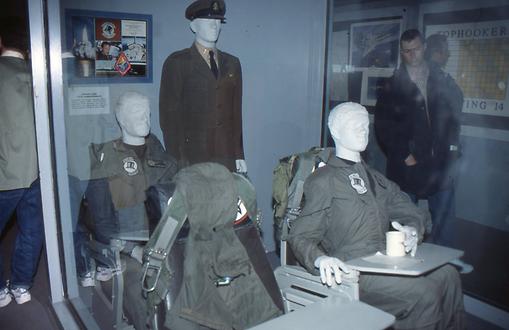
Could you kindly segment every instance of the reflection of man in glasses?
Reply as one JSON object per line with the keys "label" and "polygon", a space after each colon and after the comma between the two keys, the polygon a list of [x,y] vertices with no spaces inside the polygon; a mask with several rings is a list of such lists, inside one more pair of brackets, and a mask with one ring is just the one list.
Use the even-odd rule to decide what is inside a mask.
{"label": "reflection of man in glasses", "polygon": [[418,30],[412,29],[404,32],[400,39],[400,49],[402,64],[384,87],[379,96],[375,116],[375,125],[377,136],[387,156],[387,177],[399,184],[402,190],[408,193],[415,202],[421,199],[427,199],[433,222],[433,231],[428,239],[434,242],[450,246],[454,232],[451,222],[455,218],[454,205],[454,177],[450,170],[459,154],[459,136],[460,126],[459,122],[463,101],[463,95],[448,74],[444,73],[437,64],[425,61],[425,46],[423,37]]}
{"label": "reflection of man in glasses", "polygon": [[96,59],[99,60],[112,60],[113,58],[113,57],[110,53],[111,44],[110,43],[105,41],[106,42],[102,42],[101,47],[101,51],[99,52],[97,52]]}

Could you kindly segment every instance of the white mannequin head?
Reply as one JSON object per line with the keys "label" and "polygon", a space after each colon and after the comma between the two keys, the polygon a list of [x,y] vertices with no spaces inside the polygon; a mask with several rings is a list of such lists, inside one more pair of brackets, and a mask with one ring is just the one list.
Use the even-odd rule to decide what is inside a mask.
{"label": "white mannequin head", "polygon": [[336,156],[345,159],[356,162],[361,162],[360,152],[364,151],[367,147],[369,134],[369,116],[367,110],[362,105],[351,102],[346,102],[335,107],[330,113],[328,119],[328,126],[336,146]]}
{"label": "white mannequin head", "polygon": [[196,18],[190,22],[190,26],[191,30],[195,33],[195,41],[207,48],[215,48],[216,43],[219,37],[221,29],[221,19],[203,18]]}
{"label": "white mannequin head", "polygon": [[145,137],[150,133],[150,104],[148,98],[140,93],[131,91],[122,94],[117,102],[116,113],[116,117],[121,129],[123,142],[130,145],[141,145],[145,144]]}

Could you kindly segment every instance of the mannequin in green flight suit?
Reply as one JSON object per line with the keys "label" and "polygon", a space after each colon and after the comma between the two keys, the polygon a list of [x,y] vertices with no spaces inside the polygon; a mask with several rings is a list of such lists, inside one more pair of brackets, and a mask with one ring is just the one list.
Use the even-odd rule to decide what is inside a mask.
{"label": "mannequin in green flight suit", "polygon": [[[148,221],[145,209],[146,189],[153,184],[170,181],[176,171],[176,163],[173,158],[166,153],[158,139],[150,133],[150,112],[149,101],[147,97],[137,92],[128,92],[121,95],[116,108],[116,117],[122,132],[122,137],[102,144],[92,144],[90,148],[91,170],[91,177],[85,194],[93,233],[96,240],[107,245],[111,239],[140,235],[143,231],[148,236]],[[130,254],[141,262],[141,248],[128,242],[123,252]],[[100,274],[96,273],[95,277],[100,280]],[[104,276],[106,281],[109,276]]]}
{"label": "mannequin in green flight suit", "polygon": [[[398,186],[363,162],[360,154],[367,147],[369,130],[369,116],[365,108],[359,104],[348,102],[339,105],[331,111],[328,122],[329,128],[336,145],[336,155],[331,156],[326,165],[316,170],[304,183],[305,204],[299,218],[294,221],[290,231],[289,242],[298,260],[311,272],[319,272],[323,282],[330,286],[334,280],[340,284],[342,274],[351,270],[342,262],[385,250],[385,234],[391,226],[405,233],[406,251],[415,254],[418,242],[422,237],[430,214],[418,208]],[[412,277],[371,274],[360,274],[360,300],[396,316],[395,329],[463,329],[463,299],[459,274],[451,265],[445,265],[422,276]]]}

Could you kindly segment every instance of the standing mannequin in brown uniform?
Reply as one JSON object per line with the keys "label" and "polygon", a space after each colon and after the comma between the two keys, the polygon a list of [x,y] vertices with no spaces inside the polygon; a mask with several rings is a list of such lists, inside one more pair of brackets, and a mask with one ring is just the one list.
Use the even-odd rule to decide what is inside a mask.
{"label": "standing mannequin in brown uniform", "polygon": [[199,0],[192,3],[186,10],[186,18],[190,20],[190,28],[195,34],[195,43],[190,47],[171,54],[166,60],[163,67],[160,90],[160,122],[166,148],[178,161],[180,167],[207,161],[216,162],[224,165],[231,170],[247,172],[247,167],[244,158],[242,136],[242,77],[240,63],[238,58],[218,50],[216,46],[226,8],[223,0]]}

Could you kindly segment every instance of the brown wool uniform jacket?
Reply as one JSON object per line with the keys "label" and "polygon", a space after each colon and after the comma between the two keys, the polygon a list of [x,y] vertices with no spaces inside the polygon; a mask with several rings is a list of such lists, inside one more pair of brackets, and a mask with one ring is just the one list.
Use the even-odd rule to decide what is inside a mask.
{"label": "brown wool uniform jacket", "polygon": [[164,62],[161,80],[159,104],[160,118],[160,124],[163,134],[165,146],[168,152],[177,159],[180,167],[207,161],[216,162],[224,165],[231,170],[235,170],[235,159],[244,159],[242,136],[242,76],[240,62],[235,56],[219,51],[218,56],[219,77],[216,79],[194,45],[172,54]]}

